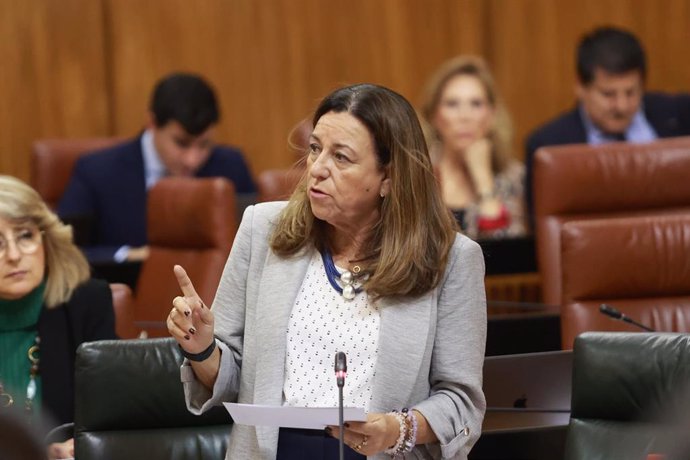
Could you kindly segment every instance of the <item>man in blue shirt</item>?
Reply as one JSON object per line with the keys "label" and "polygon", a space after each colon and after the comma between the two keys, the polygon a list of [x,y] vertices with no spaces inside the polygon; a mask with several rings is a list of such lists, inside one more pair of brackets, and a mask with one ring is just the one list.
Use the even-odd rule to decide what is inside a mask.
{"label": "man in blue shirt", "polygon": [[81,157],[76,164],[69,183],[58,207],[58,215],[69,221],[88,222],[90,242],[83,249],[91,262],[116,261],[141,261],[147,257],[146,203],[147,191],[161,178],[167,176],[190,177],[225,177],[232,182],[239,197],[256,195],[256,185],[239,148],[214,145],[215,126],[219,119],[219,110],[213,89],[201,77],[192,74],[176,73],[165,77],[156,84],[150,103],[149,122],[145,131],[136,138],[119,145]]}
{"label": "man in blue shirt", "polygon": [[646,62],[645,53],[638,39],[631,32],[611,27],[601,27],[587,34],[582,38],[577,51],[577,65],[578,83],[576,89],[578,103],[576,107],[537,129],[528,137],[526,145],[526,190],[529,215],[533,219],[532,171],[535,151],[541,146],[582,143],[597,144],[616,141],[639,142],[649,142],[658,138],[690,135],[690,94],[671,95],[659,93],[645,92]]}

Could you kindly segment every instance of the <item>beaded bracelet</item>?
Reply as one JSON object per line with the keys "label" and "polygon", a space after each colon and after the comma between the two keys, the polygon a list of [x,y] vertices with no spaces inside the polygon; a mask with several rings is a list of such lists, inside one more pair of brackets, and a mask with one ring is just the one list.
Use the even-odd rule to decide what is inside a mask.
{"label": "beaded bracelet", "polygon": [[406,427],[405,418],[403,414],[397,411],[393,411],[386,414],[394,416],[397,420],[399,424],[399,436],[395,444],[389,448],[384,451],[384,453],[388,454],[394,459],[402,447],[405,439],[406,431]]}
{"label": "beaded bracelet", "polygon": [[406,418],[406,422],[407,428],[406,438],[404,444],[405,446],[404,453],[411,452],[414,448],[416,444],[417,432],[417,419],[412,412],[407,409],[408,408],[403,408],[402,411]]}
{"label": "beaded bracelet", "polygon": [[417,430],[417,419],[407,408],[403,408],[401,412],[395,411],[389,412],[388,415],[394,416],[398,421],[400,428],[400,434],[395,444],[391,447],[383,452],[389,455],[394,459],[399,458],[404,458],[404,454],[412,451],[412,450],[416,444]]}

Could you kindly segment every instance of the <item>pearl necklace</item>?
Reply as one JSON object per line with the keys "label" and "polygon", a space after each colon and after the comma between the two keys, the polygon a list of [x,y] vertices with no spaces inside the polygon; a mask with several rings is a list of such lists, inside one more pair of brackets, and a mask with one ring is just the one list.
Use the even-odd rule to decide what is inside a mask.
{"label": "pearl necklace", "polygon": [[[324,250],[321,254],[327,277],[331,286],[347,300],[351,300],[355,298],[356,294],[362,292],[363,288],[353,286],[360,276],[366,276],[365,274],[361,274],[361,267],[358,265],[353,266],[352,271],[346,270],[341,273],[336,268],[330,251]],[[343,286],[339,285],[339,281]]]}

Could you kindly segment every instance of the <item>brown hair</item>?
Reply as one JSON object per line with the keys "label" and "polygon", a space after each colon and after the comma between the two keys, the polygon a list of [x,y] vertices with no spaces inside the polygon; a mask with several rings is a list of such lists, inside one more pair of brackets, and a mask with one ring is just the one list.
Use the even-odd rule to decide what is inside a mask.
{"label": "brown hair", "polygon": [[489,134],[489,138],[492,144],[492,168],[495,174],[502,171],[508,166],[511,158],[511,148],[513,132],[511,119],[497,89],[492,75],[486,63],[482,58],[475,56],[458,56],[447,61],[435,72],[427,83],[423,98],[422,109],[424,117],[433,135],[434,140],[438,141],[439,137],[433,125],[433,119],[437,111],[440,100],[447,83],[456,76],[467,75],[477,78],[485,89],[488,100],[495,112],[493,125]]}
{"label": "brown hair", "polygon": [[43,245],[46,257],[46,287],[44,295],[44,302],[49,309],[68,301],[75,288],[90,277],[90,271],[88,263],[79,249],[74,245],[72,235],[72,228],[62,223],[57,216],[53,213],[35,190],[25,183],[13,177],[0,175],[0,216],[4,219],[15,222],[29,222],[37,226],[43,233]]}
{"label": "brown hair", "polygon": [[[370,238],[364,248],[371,276],[365,284],[368,293],[374,297],[407,296],[421,295],[438,285],[443,275],[449,252],[455,238],[456,223],[443,203],[437,185],[422,130],[413,108],[402,96],[386,88],[369,84],[360,84],[339,89],[325,97],[315,111],[312,122],[314,126],[324,114],[347,112],[364,124],[372,135],[379,168],[388,167],[391,184],[390,192],[381,202],[380,219],[375,225]],[[309,175],[305,174],[282,214],[271,237],[271,247],[279,255],[288,256],[311,244],[321,251],[328,243],[325,222],[314,218],[306,191]]]}

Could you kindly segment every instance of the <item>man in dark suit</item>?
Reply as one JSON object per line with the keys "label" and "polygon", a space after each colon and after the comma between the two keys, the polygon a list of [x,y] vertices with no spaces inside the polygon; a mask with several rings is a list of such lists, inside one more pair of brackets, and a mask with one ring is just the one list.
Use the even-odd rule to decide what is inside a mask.
{"label": "man in dark suit", "polygon": [[576,90],[578,105],[570,111],[563,114],[534,131],[526,141],[526,190],[529,215],[533,220],[532,172],[535,151],[541,146],[582,143],[597,144],[616,141],[647,142],[660,138],[690,135],[690,94],[671,95],[644,91],[646,72],[646,57],[641,44],[634,35],[624,30],[610,27],[597,28],[582,38],[577,51],[577,63],[578,83]]}
{"label": "man in dark suit", "polygon": [[114,261],[142,261],[148,256],[146,220],[147,191],[163,176],[200,177],[225,177],[232,182],[238,195],[256,194],[256,187],[242,153],[237,148],[214,145],[214,130],[219,118],[219,111],[214,93],[209,84],[197,75],[179,73],[166,76],[156,85],[151,99],[148,127],[140,136],[123,144],[84,156],[77,161],[70,181],[58,207],[58,214],[68,221],[88,222],[90,242],[83,249],[91,262]]}

